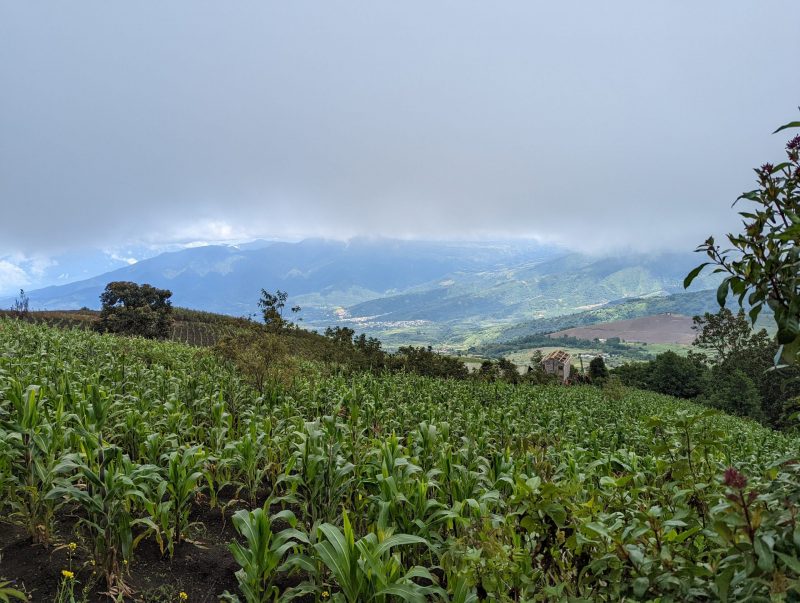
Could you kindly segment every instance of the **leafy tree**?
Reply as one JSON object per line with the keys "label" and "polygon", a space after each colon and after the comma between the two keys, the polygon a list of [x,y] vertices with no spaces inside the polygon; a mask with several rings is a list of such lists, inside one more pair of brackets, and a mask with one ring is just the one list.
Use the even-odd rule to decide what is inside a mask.
{"label": "leafy tree", "polygon": [[426,376],[459,379],[466,379],[469,375],[469,371],[466,366],[460,359],[435,353],[431,346],[425,347],[404,346],[399,348],[395,354],[391,355],[388,359],[389,368],[394,371],[402,371],[411,372]]}
{"label": "leafy tree", "polygon": [[535,384],[540,384],[555,383],[557,380],[556,376],[548,373],[544,370],[543,360],[544,356],[541,350],[535,350],[530,357],[530,362],[524,380],[527,382]]}
{"label": "leafy tree", "polygon": [[670,350],[656,356],[654,360],[644,363],[631,363],[615,368],[613,372],[623,384],[682,398],[694,398],[701,394],[704,390],[707,369],[702,361],[702,357],[692,353],[687,357],[683,357]]}
{"label": "leafy tree", "polygon": [[161,339],[170,337],[172,328],[172,306],[169,300],[172,294],[170,290],[156,288],[148,284],[139,285],[133,282],[117,281],[108,284],[100,297],[102,307],[96,329],[102,332],[136,335],[148,338]]}
{"label": "leafy tree", "polygon": [[20,289],[18,297],[15,300],[11,308],[12,314],[19,318],[24,318],[28,316],[29,312],[29,298],[23,289]]}
{"label": "leafy tree", "polygon": [[[778,346],[765,330],[753,331],[742,310],[737,315],[724,308],[717,313],[694,318],[695,328],[701,329],[694,346],[716,352],[708,359],[712,366],[707,386],[706,396],[715,406],[763,420],[776,428],[786,423],[786,400],[800,393],[800,366],[794,365],[774,369],[773,364]],[[750,391],[749,385],[755,387],[758,403],[753,405],[748,398]],[[738,386],[731,384],[727,379],[732,379]],[[742,376],[747,378],[747,383],[742,383]]]}
{"label": "leafy tree", "polygon": [[714,351],[719,362],[724,362],[733,355],[738,355],[744,350],[753,347],[754,339],[769,338],[763,329],[759,334],[755,334],[742,309],[735,315],[728,308],[722,308],[718,313],[712,314],[707,312],[702,316],[694,316],[693,321],[693,329],[699,331],[693,345],[699,348]]}
{"label": "leafy tree", "polygon": [[497,367],[499,368],[501,378],[505,381],[516,384],[521,380],[521,376],[516,365],[508,359],[501,357],[498,361]]}
{"label": "leafy tree", "polygon": [[[261,297],[257,303],[262,312],[264,322],[270,330],[279,331],[293,324],[289,321],[285,320],[283,316],[283,312],[288,298],[288,293],[280,290],[273,294],[262,288],[261,291]],[[301,311],[300,306],[293,306],[290,311],[295,314]]]}
{"label": "leafy tree", "polygon": [[[795,136],[786,145],[787,161],[774,165],[768,162],[756,169],[758,188],[742,194],[737,201],[744,199],[755,204],[754,208],[738,213],[743,219],[743,231],[739,234],[727,234],[731,249],[722,249],[711,236],[696,251],[707,253],[709,260],[692,270],[685,279],[684,286],[688,287],[706,266],[716,266],[714,272],[726,275],[717,292],[719,306],[724,307],[729,291],[738,297],[739,306],[743,306],[745,298],[750,306],[749,317],[753,324],[765,305],[772,309],[778,328],[777,339],[781,347],[780,356],[786,364],[800,363],[800,136]],[[784,129],[800,127],[800,120],[779,127],[776,133]]]}
{"label": "leafy tree", "polygon": [[670,350],[656,356],[653,362],[652,371],[649,377],[650,389],[665,394],[685,398],[693,398],[699,395],[703,390],[704,367],[697,357],[683,357]]}
{"label": "leafy tree", "polygon": [[654,363],[652,360],[647,362],[631,362],[625,363],[612,369],[612,374],[616,376],[622,384],[640,389],[650,389],[652,368]]}
{"label": "leafy tree", "polygon": [[599,384],[605,383],[609,376],[609,372],[602,356],[598,356],[593,358],[589,365],[589,375],[592,382]]}
{"label": "leafy tree", "polygon": [[287,344],[281,336],[261,330],[252,329],[240,331],[234,335],[221,338],[216,344],[214,350],[224,358],[234,363],[259,392],[263,393],[271,378],[275,378],[280,363],[285,359],[289,352]]}
{"label": "leafy tree", "polygon": [[500,377],[500,373],[498,365],[489,359],[483,361],[478,369],[477,374],[481,380],[490,381],[495,381]]}
{"label": "leafy tree", "polygon": [[335,327],[327,327],[324,333],[325,337],[330,339],[335,343],[342,345],[352,345],[355,335],[355,331],[348,327],[342,327],[339,326]]}
{"label": "leafy tree", "polygon": [[752,379],[743,371],[729,364],[722,364],[712,369],[709,381],[711,385],[708,389],[709,394],[707,400],[710,405],[721,409],[729,413],[758,419],[762,418],[761,397],[758,389]]}

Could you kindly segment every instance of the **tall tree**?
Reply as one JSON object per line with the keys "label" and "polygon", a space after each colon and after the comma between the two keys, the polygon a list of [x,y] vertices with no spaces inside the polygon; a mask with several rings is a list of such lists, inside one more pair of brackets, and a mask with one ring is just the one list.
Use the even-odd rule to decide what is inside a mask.
{"label": "tall tree", "polygon": [[597,356],[592,359],[589,365],[589,375],[593,383],[602,384],[608,379],[609,375],[608,369],[602,356]]}
{"label": "tall tree", "polygon": [[148,338],[162,339],[170,337],[172,326],[172,306],[169,299],[172,295],[171,291],[154,287],[148,284],[139,285],[133,282],[119,281],[109,283],[100,297],[102,305],[99,320],[96,325],[96,329],[102,332],[136,335]]}
{"label": "tall tree", "polygon": [[693,343],[696,347],[715,352],[718,363],[724,363],[728,358],[756,345],[763,340],[770,341],[765,329],[755,333],[742,310],[735,314],[727,308],[722,308],[717,314],[706,313],[702,316],[694,316],[693,321],[693,327],[698,333]]}
{"label": "tall tree", "polygon": [[[277,331],[293,324],[284,318],[283,313],[288,297],[288,293],[280,290],[273,294],[262,288],[261,291],[261,297],[257,303],[262,312],[263,319],[265,324],[270,330]],[[291,308],[291,313],[298,313],[302,309],[298,306],[295,306]]]}

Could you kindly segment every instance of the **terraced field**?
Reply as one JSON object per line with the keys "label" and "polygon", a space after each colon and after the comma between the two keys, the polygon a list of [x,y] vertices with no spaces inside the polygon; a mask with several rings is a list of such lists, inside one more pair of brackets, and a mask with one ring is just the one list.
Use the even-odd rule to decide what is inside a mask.
{"label": "terraced field", "polygon": [[[224,336],[233,334],[240,329],[249,327],[251,323],[247,320],[223,315],[176,308],[174,312],[174,321],[170,340],[193,346],[205,347],[212,346]],[[39,311],[29,312],[25,320],[35,324],[44,324],[61,328],[74,328],[90,330],[98,317],[99,312],[88,310],[79,310],[75,311]],[[0,317],[13,318],[13,313],[9,311],[0,311]]]}
{"label": "terraced field", "polygon": [[315,365],[299,363],[258,392],[208,350],[0,319],[0,519],[0,593],[18,591],[36,601],[109,600],[168,601],[336,601],[349,603],[403,601],[794,601],[800,597],[800,442],[794,437],[676,399],[634,390],[552,386],[542,387],[431,379],[402,374],[338,376],[322,373]]}

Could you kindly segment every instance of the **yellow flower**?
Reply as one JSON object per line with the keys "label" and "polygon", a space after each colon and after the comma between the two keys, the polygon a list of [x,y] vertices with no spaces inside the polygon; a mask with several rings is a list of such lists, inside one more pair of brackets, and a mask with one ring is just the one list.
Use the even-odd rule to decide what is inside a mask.
{"label": "yellow flower", "polygon": [[69,580],[74,578],[74,574],[72,571],[66,570],[62,570],[61,575],[65,578]]}
{"label": "yellow flower", "polygon": [[70,542],[68,545],[68,547],[69,551],[74,552],[77,548],[77,544],[74,542]]}
{"label": "yellow flower", "polygon": [[124,565],[128,565],[128,560],[126,559],[124,559],[123,562]]}
{"label": "yellow flower", "polygon": [[180,600],[184,601],[188,600],[188,596],[186,592],[181,591],[179,594],[179,596]]}
{"label": "yellow flower", "polygon": [[328,599],[329,597],[330,596],[328,591],[323,591],[321,594],[322,599]]}

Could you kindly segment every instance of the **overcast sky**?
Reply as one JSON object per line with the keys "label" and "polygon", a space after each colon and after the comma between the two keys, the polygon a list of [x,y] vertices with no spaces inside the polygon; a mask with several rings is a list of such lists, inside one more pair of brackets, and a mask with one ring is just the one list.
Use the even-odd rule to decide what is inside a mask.
{"label": "overcast sky", "polygon": [[751,167],[781,158],[786,136],[770,134],[778,125],[799,117],[800,3],[796,1],[677,0],[620,2],[316,1],[35,2],[0,0],[0,273],[13,257],[40,257],[80,248],[271,237],[378,235],[433,238],[461,238],[539,236],[588,250],[624,246],[692,249],[705,235],[737,226],[731,202],[754,182]]}

